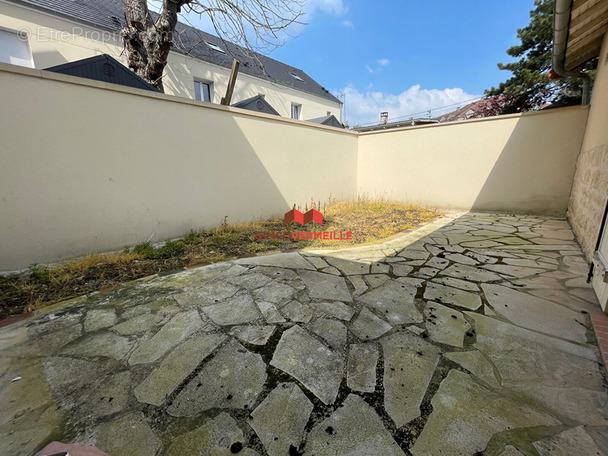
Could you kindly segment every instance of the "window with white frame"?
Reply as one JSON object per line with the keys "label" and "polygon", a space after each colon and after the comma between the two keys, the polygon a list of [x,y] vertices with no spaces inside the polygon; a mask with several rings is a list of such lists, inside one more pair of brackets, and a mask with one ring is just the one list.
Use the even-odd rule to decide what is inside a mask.
{"label": "window with white frame", "polygon": [[28,41],[28,37],[26,32],[9,30],[0,28],[0,62],[32,68],[34,68],[34,65],[32,55]]}
{"label": "window with white frame", "polygon": [[194,83],[195,95],[195,99],[201,101],[212,102],[213,98],[213,83],[208,81],[199,81],[195,80]]}
{"label": "window with white frame", "polygon": [[301,115],[301,104],[298,104],[292,103],[291,108],[291,118],[294,119],[299,120]]}

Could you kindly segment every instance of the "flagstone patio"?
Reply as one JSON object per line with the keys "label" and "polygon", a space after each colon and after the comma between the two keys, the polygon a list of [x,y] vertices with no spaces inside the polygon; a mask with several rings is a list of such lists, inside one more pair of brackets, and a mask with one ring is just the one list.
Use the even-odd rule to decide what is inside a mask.
{"label": "flagstone patio", "polygon": [[586,280],[587,265],[565,219],[479,214],[452,214],[405,236],[379,244],[338,251],[297,252],[241,259],[129,284],[107,294],[96,294],[39,312],[35,317],[0,329],[0,455],[31,455],[53,440],[94,445],[112,456],[189,455],[477,455],[608,455],[608,414],[605,372],[590,323],[589,313],[600,309]]}

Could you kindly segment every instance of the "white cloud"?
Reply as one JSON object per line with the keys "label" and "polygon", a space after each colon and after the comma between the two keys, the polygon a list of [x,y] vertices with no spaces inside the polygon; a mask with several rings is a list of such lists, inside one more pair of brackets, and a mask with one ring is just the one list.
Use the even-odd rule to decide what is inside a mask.
{"label": "white cloud", "polygon": [[[389,115],[389,122],[397,119],[412,116],[418,118],[427,116],[426,111],[432,109],[432,117],[454,110],[471,100],[480,97],[480,95],[470,94],[460,88],[432,89],[421,89],[420,85],[415,85],[399,94],[385,93],[369,89],[365,92],[361,92],[351,85],[342,90],[346,95],[346,119],[351,126],[379,122],[380,112],[388,111]],[[439,109],[449,105],[454,105],[447,108]]]}
{"label": "white cloud", "polygon": [[380,59],[376,62],[381,66],[386,66],[390,63],[388,59],[384,58]]}
{"label": "white cloud", "polygon": [[366,64],[365,67],[369,73],[373,74],[374,72],[374,71],[370,66]]}
{"label": "white cloud", "polygon": [[342,26],[346,28],[350,28],[353,29],[355,28],[353,22],[349,20],[343,20],[341,23]]}
{"label": "white cloud", "polygon": [[320,10],[326,13],[341,16],[347,12],[347,7],[343,4],[342,0],[308,0],[304,9],[306,13],[310,14],[316,10]]}

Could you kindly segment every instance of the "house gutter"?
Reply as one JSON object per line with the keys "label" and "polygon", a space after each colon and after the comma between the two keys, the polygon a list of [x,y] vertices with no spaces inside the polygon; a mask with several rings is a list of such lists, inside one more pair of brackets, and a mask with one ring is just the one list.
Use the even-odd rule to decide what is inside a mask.
{"label": "house gutter", "polygon": [[554,19],[554,34],[552,56],[552,69],[548,77],[555,79],[561,77],[581,78],[583,81],[583,91],[581,104],[585,105],[590,103],[590,95],[591,79],[589,75],[581,71],[569,71],[564,68],[569,29],[573,0],[556,0],[555,4]]}

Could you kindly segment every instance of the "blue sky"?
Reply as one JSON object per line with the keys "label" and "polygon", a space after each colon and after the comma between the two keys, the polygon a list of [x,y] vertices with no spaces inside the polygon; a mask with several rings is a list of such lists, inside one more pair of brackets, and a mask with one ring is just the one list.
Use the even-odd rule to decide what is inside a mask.
{"label": "blue sky", "polygon": [[[511,73],[498,70],[496,63],[510,61],[504,50],[517,43],[516,30],[528,24],[530,11],[534,7],[533,0],[510,0],[503,2],[492,0],[437,0],[424,2],[407,0],[368,1],[360,0],[310,0],[305,8],[304,26],[295,26],[289,31],[294,37],[285,37],[284,45],[270,53],[271,57],[302,69],[333,93],[346,92],[346,119],[351,125],[377,122],[381,111],[389,111],[389,121],[433,108],[433,115],[450,111],[465,101],[482,95],[484,90],[505,80]],[[211,32],[208,22],[191,16],[189,20],[194,25]],[[435,108],[453,104],[457,106],[440,110]]]}

